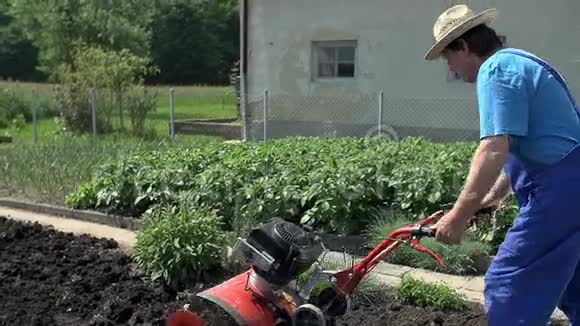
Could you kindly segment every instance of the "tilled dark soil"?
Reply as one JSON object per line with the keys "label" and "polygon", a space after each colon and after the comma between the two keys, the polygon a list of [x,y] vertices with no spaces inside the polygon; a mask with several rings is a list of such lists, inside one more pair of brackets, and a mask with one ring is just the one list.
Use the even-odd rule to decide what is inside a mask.
{"label": "tilled dark soil", "polygon": [[[93,325],[97,326],[120,325],[163,325],[167,314],[186,303],[192,304],[191,309],[197,312],[204,312],[204,318],[215,320],[207,325],[234,325],[223,312],[214,307],[209,307],[195,299],[195,292],[177,293],[161,285],[146,282],[143,277],[134,267],[129,257],[118,250],[118,245],[114,240],[98,239],[87,236],[76,236],[46,228],[38,224],[24,224],[0,217],[0,325]],[[424,308],[402,305],[392,302],[388,295],[374,296],[372,305],[359,304],[352,313],[336,323],[340,325],[400,325],[483,325],[484,315],[480,305],[472,305],[460,312],[440,311],[430,308]],[[216,279],[204,286],[212,286],[232,276],[237,272],[215,273]]]}
{"label": "tilled dark soil", "polygon": [[[186,303],[193,303],[192,309],[203,311],[208,308],[200,304],[196,306],[194,301],[190,301],[194,294],[179,294],[158,284],[149,284],[133,267],[131,259],[120,251],[116,242],[111,240],[80,236],[44,228],[38,224],[23,224],[0,216],[0,325],[99,325],[163,325],[168,313]],[[220,275],[214,284],[231,275]],[[220,312],[210,312],[215,316]]]}
{"label": "tilled dark soil", "polygon": [[339,325],[358,325],[356,326],[379,325],[416,326],[422,325],[429,326],[452,325],[472,326],[487,325],[485,315],[481,306],[476,304],[468,304],[467,308],[460,311],[442,311],[428,307],[424,308],[407,305],[402,305],[392,301],[391,297],[385,296],[379,296],[375,295],[371,304],[360,304],[347,316],[337,323]]}

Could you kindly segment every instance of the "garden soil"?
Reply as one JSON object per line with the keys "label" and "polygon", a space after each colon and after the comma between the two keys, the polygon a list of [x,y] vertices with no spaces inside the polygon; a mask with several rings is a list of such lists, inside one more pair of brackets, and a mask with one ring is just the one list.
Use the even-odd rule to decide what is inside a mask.
{"label": "garden soil", "polygon": [[[178,293],[153,282],[147,282],[141,273],[136,270],[130,258],[120,250],[118,243],[112,240],[94,238],[86,235],[76,236],[71,233],[65,233],[33,223],[25,223],[0,217],[0,325],[159,325],[163,325],[167,314],[186,303],[192,304],[191,308],[214,320],[209,325],[234,325],[224,312],[215,307],[207,306],[195,297],[195,291]],[[340,325],[480,325],[484,317],[480,306],[474,304],[459,312],[440,311],[430,308],[422,308],[398,304],[391,301],[387,294],[374,298],[373,304],[359,304],[351,314],[336,323]],[[204,286],[210,286],[234,275],[233,271],[223,271]]]}

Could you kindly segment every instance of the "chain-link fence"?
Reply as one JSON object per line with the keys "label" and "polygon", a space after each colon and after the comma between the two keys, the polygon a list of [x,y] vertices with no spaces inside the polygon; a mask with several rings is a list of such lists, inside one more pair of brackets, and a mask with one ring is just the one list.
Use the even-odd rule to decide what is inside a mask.
{"label": "chain-link fence", "polygon": [[[237,95],[233,87],[176,86],[155,86],[139,87],[121,91],[88,87],[84,85],[64,85],[4,83],[0,85],[0,134],[2,142],[42,142],[52,140],[61,135],[84,135],[95,138],[106,138],[110,136],[132,136],[142,139],[156,139],[163,138],[171,140],[187,135],[213,136],[239,139],[241,135],[241,119],[239,115]],[[224,127],[222,121],[232,122]]]}
{"label": "chain-link fence", "polygon": [[471,141],[479,139],[479,126],[476,100],[471,98],[402,98],[386,95],[381,91],[365,95],[326,95],[304,96],[281,94],[273,94],[266,90],[263,94],[248,96],[246,107],[246,139],[256,141],[293,136],[308,136],[331,137],[353,136],[357,137],[378,135],[395,140],[411,136],[420,136],[436,141]]}
{"label": "chain-link fence", "polygon": [[[479,122],[476,99],[472,98],[404,98],[378,91],[367,94],[334,94],[306,96],[265,92],[247,95],[244,117],[240,116],[238,98],[235,87],[209,88],[197,87],[148,87],[120,93],[105,89],[81,88],[54,86],[49,88],[31,89],[0,98],[0,105],[8,114],[4,124],[0,126],[0,133],[17,133],[14,126],[25,128],[31,124],[30,133],[25,136],[26,140],[40,141],[59,133],[74,131],[98,137],[119,131],[139,137],[153,136],[173,139],[183,134],[213,136],[229,139],[244,139],[248,141],[260,141],[291,136],[316,136],[320,137],[367,136],[380,135],[395,140],[410,136],[419,136],[438,141],[477,141],[479,134]],[[24,116],[19,123],[14,123],[15,111],[22,111]]]}

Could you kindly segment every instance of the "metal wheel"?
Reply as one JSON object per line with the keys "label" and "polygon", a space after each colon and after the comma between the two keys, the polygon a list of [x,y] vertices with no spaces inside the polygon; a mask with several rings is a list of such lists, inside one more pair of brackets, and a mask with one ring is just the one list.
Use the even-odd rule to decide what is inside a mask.
{"label": "metal wheel", "polygon": [[293,326],[326,326],[325,318],[323,312],[317,307],[311,304],[304,304],[297,309],[293,317]]}
{"label": "metal wheel", "polygon": [[320,292],[313,302],[316,306],[321,308],[325,315],[330,318],[334,318],[342,316],[347,313],[350,308],[350,299],[338,293],[336,289],[332,287],[328,287]]}

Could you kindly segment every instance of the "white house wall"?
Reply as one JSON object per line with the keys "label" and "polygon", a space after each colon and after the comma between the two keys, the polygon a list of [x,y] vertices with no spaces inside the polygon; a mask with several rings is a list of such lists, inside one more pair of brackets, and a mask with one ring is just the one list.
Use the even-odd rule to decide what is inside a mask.
{"label": "white house wall", "polygon": [[[477,132],[478,120],[474,86],[458,81],[447,81],[447,66],[443,61],[427,62],[422,57],[433,41],[432,28],[435,18],[450,4],[449,0],[259,0],[248,0],[248,59],[247,89],[249,102],[260,101],[264,90],[269,91],[272,120],[325,120],[342,122],[354,119],[363,123],[373,123],[378,113],[378,91],[384,91],[383,119],[388,123],[400,127],[467,129]],[[577,94],[580,86],[580,19],[580,0],[515,0],[503,1],[482,0],[468,2],[477,12],[492,5],[499,9],[499,17],[494,26],[499,33],[507,36],[508,46],[527,48],[548,59],[565,74]],[[349,79],[320,81],[313,78],[311,68],[312,55],[311,42],[325,40],[357,40],[355,78]],[[352,101],[360,101],[360,105],[353,109]]]}

